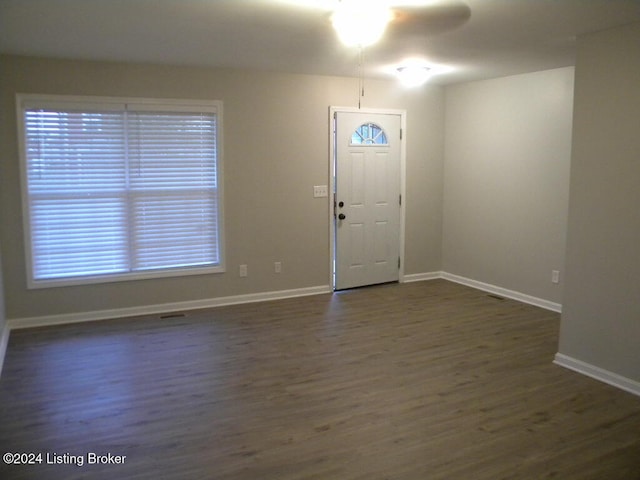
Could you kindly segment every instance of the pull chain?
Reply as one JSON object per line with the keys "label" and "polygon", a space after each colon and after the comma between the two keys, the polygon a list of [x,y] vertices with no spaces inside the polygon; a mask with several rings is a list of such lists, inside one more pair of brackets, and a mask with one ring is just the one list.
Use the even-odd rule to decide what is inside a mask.
{"label": "pull chain", "polygon": [[358,109],[361,109],[361,99],[365,96],[364,79],[364,61],[365,63],[364,47],[360,45],[359,48],[358,76]]}

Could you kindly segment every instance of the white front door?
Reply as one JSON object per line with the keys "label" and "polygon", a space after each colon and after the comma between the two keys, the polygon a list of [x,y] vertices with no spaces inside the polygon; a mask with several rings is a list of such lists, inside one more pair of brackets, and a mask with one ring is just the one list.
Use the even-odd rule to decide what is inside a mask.
{"label": "white front door", "polygon": [[335,157],[335,286],[337,290],[389,282],[398,281],[400,268],[400,229],[401,207],[400,191],[401,114],[394,114],[337,111],[336,116]]}

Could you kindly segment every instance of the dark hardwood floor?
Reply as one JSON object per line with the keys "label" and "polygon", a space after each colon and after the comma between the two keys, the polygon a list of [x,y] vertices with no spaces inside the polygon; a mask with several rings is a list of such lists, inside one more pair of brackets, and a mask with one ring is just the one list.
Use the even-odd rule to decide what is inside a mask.
{"label": "dark hardwood floor", "polygon": [[[560,315],[514,301],[492,298],[483,292],[440,280],[408,284],[379,286],[340,293],[187,312],[185,317],[142,317],[12,332],[0,384],[0,452],[42,453],[42,464],[20,466],[0,464],[1,479],[278,479],[395,480],[602,479],[640,480],[640,398],[552,364],[556,350]],[[125,456],[123,464],[88,464],[88,453]]]}

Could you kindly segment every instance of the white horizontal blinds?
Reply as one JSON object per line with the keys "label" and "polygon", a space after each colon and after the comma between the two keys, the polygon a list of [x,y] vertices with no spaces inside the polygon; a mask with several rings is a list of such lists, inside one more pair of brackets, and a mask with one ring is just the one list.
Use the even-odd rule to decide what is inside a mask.
{"label": "white horizontal blinds", "polygon": [[219,264],[217,231],[218,205],[216,177],[216,115],[212,113],[150,112],[128,112],[127,123],[129,143],[132,249],[132,268],[137,270]]}
{"label": "white horizontal blinds", "polygon": [[120,272],[128,268],[126,233],[124,124],[122,112],[96,112],[58,109],[29,109],[25,111],[25,140],[32,249],[32,266],[34,279],[52,279],[85,275],[98,275]]}
{"label": "white horizontal blinds", "polygon": [[143,105],[145,112],[111,104],[94,111],[91,107],[78,110],[76,105],[68,109],[56,105],[50,108],[25,107],[24,112],[26,165],[33,280],[47,280],[131,273],[154,270],[219,265],[217,166],[217,117],[214,111],[200,113],[182,112],[173,106],[166,112],[156,105]]}

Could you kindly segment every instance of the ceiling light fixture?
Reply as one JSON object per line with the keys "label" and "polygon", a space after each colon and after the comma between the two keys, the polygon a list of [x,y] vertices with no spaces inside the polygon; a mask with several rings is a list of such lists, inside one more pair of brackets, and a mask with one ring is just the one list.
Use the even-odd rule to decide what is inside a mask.
{"label": "ceiling light fixture", "polygon": [[387,25],[392,18],[391,10],[382,2],[374,2],[363,0],[342,0],[337,5],[332,16],[332,20],[333,26],[342,42],[348,46],[354,46],[365,47],[376,43],[383,35]]}
{"label": "ceiling light fixture", "polygon": [[405,87],[416,87],[424,84],[431,77],[431,69],[423,65],[407,65],[397,68],[397,74],[400,81]]}

